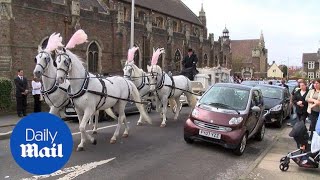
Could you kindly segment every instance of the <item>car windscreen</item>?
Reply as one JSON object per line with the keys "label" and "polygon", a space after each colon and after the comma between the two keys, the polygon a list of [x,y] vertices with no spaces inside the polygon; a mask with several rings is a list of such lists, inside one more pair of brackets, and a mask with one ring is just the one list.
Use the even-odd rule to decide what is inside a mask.
{"label": "car windscreen", "polygon": [[247,106],[250,90],[238,89],[231,87],[214,86],[210,89],[209,89],[207,93],[203,95],[199,102],[200,104],[204,104],[211,105],[216,107],[219,106],[219,108],[228,109],[241,110],[245,110]]}
{"label": "car windscreen", "polygon": [[278,99],[282,99],[282,94],[283,94],[281,89],[272,87],[262,86],[257,86],[257,88],[259,88],[262,92],[263,97],[268,98]]}

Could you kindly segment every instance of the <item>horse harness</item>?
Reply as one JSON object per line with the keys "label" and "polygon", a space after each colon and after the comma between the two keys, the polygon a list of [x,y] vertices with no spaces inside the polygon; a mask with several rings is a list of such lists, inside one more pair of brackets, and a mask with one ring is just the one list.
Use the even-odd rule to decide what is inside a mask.
{"label": "horse harness", "polygon": [[[159,96],[158,91],[159,90],[163,88],[163,86],[166,86],[171,88],[170,95],[169,93],[168,99],[172,97],[174,94],[176,88],[175,87],[175,83],[173,77],[168,75],[170,78],[172,82],[172,85],[166,85],[165,82],[165,78],[167,74],[163,71],[162,70],[161,80],[160,78],[160,82],[161,83],[157,84],[156,91],[157,96],[159,100],[161,100]],[[152,72],[152,76],[155,76],[153,75],[154,73]]]}
{"label": "horse harness", "polygon": [[64,88],[59,86],[59,84],[55,81],[53,86],[48,90],[44,90],[44,86],[41,86],[41,94],[44,98],[46,97],[55,108],[60,108],[70,99],[67,99],[60,104],[59,106],[55,106],[54,104],[49,97],[49,95],[55,92],[56,92],[57,89],[59,89],[67,93],[67,89]]}

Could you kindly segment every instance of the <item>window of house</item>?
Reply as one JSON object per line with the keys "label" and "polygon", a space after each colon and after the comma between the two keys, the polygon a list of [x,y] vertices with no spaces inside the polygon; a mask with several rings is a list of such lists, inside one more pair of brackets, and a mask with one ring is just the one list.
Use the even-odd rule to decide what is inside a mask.
{"label": "window of house", "polygon": [[275,71],[277,70],[273,70],[273,73],[277,72]]}
{"label": "window of house", "polygon": [[97,73],[98,71],[98,62],[99,50],[98,45],[94,42],[90,44],[88,54],[88,71],[92,73]]}
{"label": "window of house", "polygon": [[314,69],[315,65],[315,62],[313,61],[309,61],[308,64],[308,69]]}
{"label": "window of house", "polygon": [[316,72],[316,78],[320,78],[320,72]]}
{"label": "window of house", "polygon": [[308,78],[313,79],[314,79],[314,72],[308,72]]}
{"label": "window of house", "polygon": [[124,12],[123,16],[124,14],[123,20],[126,21],[128,20],[128,13],[129,13],[127,8],[124,7]]}

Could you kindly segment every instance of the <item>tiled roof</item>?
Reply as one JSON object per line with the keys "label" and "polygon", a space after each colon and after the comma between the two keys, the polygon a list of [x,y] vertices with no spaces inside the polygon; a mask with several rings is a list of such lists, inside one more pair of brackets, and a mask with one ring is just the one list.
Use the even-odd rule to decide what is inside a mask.
{"label": "tiled roof", "polygon": [[316,60],[320,59],[317,55],[317,53],[303,53],[302,59],[302,63],[310,61],[318,61]]}
{"label": "tiled roof", "polygon": [[257,47],[259,43],[259,39],[250,39],[248,40],[231,40],[231,49],[232,55],[233,57],[237,57],[242,59],[242,63],[251,63],[253,59],[252,54],[252,50]]}
{"label": "tiled roof", "polygon": [[[181,0],[135,0],[135,4],[142,7],[149,9],[174,17],[193,23],[193,24],[202,25],[201,21],[198,18]],[[131,0],[121,0],[128,3],[131,3]]]}
{"label": "tiled roof", "polygon": [[107,12],[108,10],[107,11],[107,6],[100,0],[80,0],[80,5],[81,9],[85,9],[90,10],[92,9],[90,8],[97,7],[99,12]]}

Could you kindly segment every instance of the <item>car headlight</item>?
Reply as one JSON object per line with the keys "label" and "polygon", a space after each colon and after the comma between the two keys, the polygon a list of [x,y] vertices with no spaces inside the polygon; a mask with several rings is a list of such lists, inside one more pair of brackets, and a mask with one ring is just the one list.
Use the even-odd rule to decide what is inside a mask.
{"label": "car headlight", "polygon": [[236,125],[241,123],[243,119],[242,117],[234,117],[230,119],[229,124],[230,125]]}
{"label": "car headlight", "polygon": [[277,105],[271,108],[270,111],[280,111],[282,108],[282,104],[278,104],[280,105]]}
{"label": "car headlight", "polygon": [[198,109],[193,109],[192,114],[193,117],[197,118],[199,114],[199,113]]}

